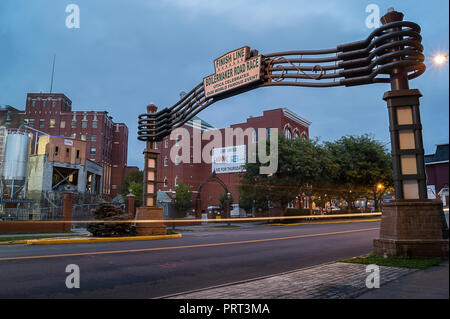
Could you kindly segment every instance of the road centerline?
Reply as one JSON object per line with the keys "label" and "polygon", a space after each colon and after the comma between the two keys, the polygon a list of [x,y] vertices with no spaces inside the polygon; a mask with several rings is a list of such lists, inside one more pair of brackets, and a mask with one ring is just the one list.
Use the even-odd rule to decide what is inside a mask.
{"label": "road centerline", "polygon": [[8,257],[4,257],[0,258],[0,261],[27,260],[49,258],[76,257],[75,256],[104,255],[111,254],[134,253],[156,251],[173,250],[177,249],[198,248],[204,247],[225,246],[244,244],[258,243],[294,239],[309,238],[311,237],[328,236],[352,233],[368,231],[378,230],[379,226],[374,228],[368,228],[342,231],[311,234],[300,235],[281,237],[259,239],[239,241],[224,242],[204,244],[200,244],[179,246],[159,247],[135,249],[89,252],[85,252],[65,254],[58,254],[42,255],[30,256]]}

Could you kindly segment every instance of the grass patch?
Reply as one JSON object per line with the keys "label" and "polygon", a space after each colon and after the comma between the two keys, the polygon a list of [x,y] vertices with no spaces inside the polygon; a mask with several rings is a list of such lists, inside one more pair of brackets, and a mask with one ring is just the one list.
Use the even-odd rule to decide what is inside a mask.
{"label": "grass patch", "polygon": [[0,235],[23,235],[30,234],[30,235],[34,234],[38,235],[39,234],[56,234],[71,233],[75,233],[77,232],[69,231],[65,231],[51,232],[47,232],[43,231],[45,232],[20,232],[4,233],[0,233]]}
{"label": "grass patch", "polygon": [[73,237],[78,237],[80,236],[75,234],[73,235],[68,235],[60,236],[56,235],[42,236],[23,236],[5,237],[0,237],[0,242],[6,242],[13,241],[26,240],[41,239],[61,237],[65,238],[68,237],[68,238]]}
{"label": "grass patch", "polygon": [[167,229],[166,233],[167,235],[171,235],[178,234],[178,232],[177,232],[172,229]]}
{"label": "grass patch", "polygon": [[432,266],[436,266],[440,264],[444,259],[440,257],[434,258],[415,258],[401,257],[388,255],[386,258],[372,254],[367,254],[369,255],[365,255],[349,259],[340,260],[340,262],[352,263],[365,264],[375,264],[379,266],[399,267],[404,268],[418,269],[423,270],[428,268]]}

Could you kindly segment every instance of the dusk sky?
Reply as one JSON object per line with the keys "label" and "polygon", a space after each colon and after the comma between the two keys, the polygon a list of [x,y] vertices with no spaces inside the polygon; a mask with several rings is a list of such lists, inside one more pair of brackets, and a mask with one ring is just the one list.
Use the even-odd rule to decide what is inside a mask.
{"label": "dusk sky", "polygon": [[[418,88],[422,93],[421,112],[425,153],[434,153],[436,144],[449,143],[449,63],[439,67],[433,65],[432,58],[437,52],[448,55],[449,39],[449,0],[411,1],[332,1],[278,1],[248,0],[237,1],[189,0],[163,0],[159,1],[129,0],[0,0],[0,105],[10,105],[24,110],[27,92],[49,92],[53,55],[57,54],[53,93],[65,93],[72,101],[74,111],[95,110],[109,112],[115,122],[124,122],[129,128],[129,145],[128,164],[142,167],[144,143],[137,140],[137,116],[145,111],[145,107],[151,100],[161,109],[177,102],[181,91],[189,91],[206,76],[214,72],[213,60],[227,52],[247,45],[263,54],[282,51],[333,48],[341,44],[365,39],[373,30],[366,27],[366,6],[372,3],[379,6],[383,15],[390,6],[405,14],[405,19],[421,25],[428,72],[410,83],[411,88]],[[258,116],[268,109],[286,107],[312,122],[310,135],[324,141],[337,139],[344,135],[371,133],[380,141],[389,142],[388,113],[382,95],[391,88],[386,84],[373,84],[369,86],[328,88],[262,88],[218,102],[199,114],[201,118],[218,128],[245,121],[250,116]],[[72,3],[80,7],[80,29],[66,28],[66,6]]]}

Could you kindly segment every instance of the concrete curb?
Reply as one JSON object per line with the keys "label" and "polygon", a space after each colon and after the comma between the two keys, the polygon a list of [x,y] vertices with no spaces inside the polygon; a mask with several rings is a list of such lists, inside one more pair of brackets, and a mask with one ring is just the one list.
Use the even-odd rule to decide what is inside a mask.
{"label": "concrete curb", "polygon": [[[95,243],[114,242],[135,241],[150,240],[165,239],[169,239],[182,238],[182,234],[174,234],[170,235],[166,235],[144,236],[122,237],[98,238],[85,238],[65,239],[61,238],[57,239],[44,239],[22,240],[20,242],[28,245],[43,245],[64,244]],[[18,242],[13,242],[10,244],[17,244]]]}

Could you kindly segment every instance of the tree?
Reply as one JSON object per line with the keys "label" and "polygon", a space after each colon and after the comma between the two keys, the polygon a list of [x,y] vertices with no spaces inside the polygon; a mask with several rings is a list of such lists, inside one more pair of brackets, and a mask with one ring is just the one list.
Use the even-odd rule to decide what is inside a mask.
{"label": "tree", "polygon": [[246,163],[246,171],[241,177],[240,194],[241,192],[240,202],[244,202],[247,207],[251,206],[254,207],[257,202],[259,206],[266,206],[268,201],[278,204],[283,210],[287,207],[288,203],[292,201],[301,193],[306,193],[310,196],[312,192],[311,185],[316,185],[325,184],[325,181],[333,171],[333,162],[330,158],[328,151],[319,144],[317,140],[310,140],[302,138],[292,139],[287,139],[283,136],[279,136],[278,147],[278,169],[276,173],[269,175],[263,175],[259,174],[260,163]]}
{"label": "tree", "polygon": [[192,192],[187,184],[179,183],[175,190],[175,197],[174,204],[178,212],[180,218],[181,217],[185,217],[186,215],[187,210],[193,206],[192,197]]}
{"label": "tree", "polygon": [[138,207],[142,205],[143,197],[143,171],[137,170],[138,171],[133,171],[128,174],[125,178],[122,184],[121,193],[121,195],[125,197],[130,193],[130,188],[132,192],[135,196],[135,207]]}
{"label": "tree", "polygon": [[[226,201],[228,197],[228,195],[225,191],[220,197],[219,200],[220,206],[223,211],[226,211],[227,207],[226,206]],[[230,194],[229,200],[230,208],[233,203],[234,201],[234,199],[231,193]]]}
{"label": "tree", "polygon": [[385,190],[392,185],[392,171],[391,156],[380,142],[375,140],[371,135],[366,134],[359,136],[345,136],[334,142],[326,142],[325,146],[331,156],[334,166],[336,170],[330,181],[334,185],[334,192],[335,196],[341,196],[347,201],[349,210],[352,209],[354,201],[361,197],[371,197],[378,201],[380,197],[380,190],[377,185],[383,185],[383,189]]}

